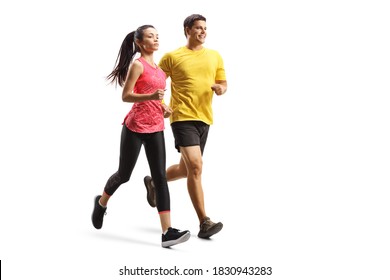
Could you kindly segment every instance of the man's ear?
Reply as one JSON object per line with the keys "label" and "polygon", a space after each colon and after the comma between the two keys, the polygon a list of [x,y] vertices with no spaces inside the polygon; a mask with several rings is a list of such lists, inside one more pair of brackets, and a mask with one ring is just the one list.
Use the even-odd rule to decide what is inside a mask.
{"label": "man's ear", "polygon": [[185,27],[185,31],[186,37],[188,37],[190,29],[189,27]]}

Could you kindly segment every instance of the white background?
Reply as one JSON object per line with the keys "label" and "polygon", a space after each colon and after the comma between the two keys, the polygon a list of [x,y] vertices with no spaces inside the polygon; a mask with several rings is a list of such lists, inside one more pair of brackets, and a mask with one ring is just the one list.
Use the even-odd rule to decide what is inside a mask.
{"label": "white background", "polygon": [[[119,276],[119,270],[125,266],[129,268],[200,268],[210,271],[204,276],[174,276],[165,279],[254,279],[260,276],[212,276],[212,268],[220,266],[271,266],[274,274],[264,279],[390,279],[389,213],[390,123],[390,63],[389,10],[384,1],[215,1],[43,1],[23,1],[1,2],[0,87],[1,170],[0,215],[0,255],[3,279],[147,279],[140,276]],[[153,24],[160,33],[160,49],[155,55],[156,62],[165,53],[185,44],[182,25],[184,18],[194,12],[207,17],[208,35],[205,46],[219,51],[224,58],[229,87],[227,94],[213,99],[215,121],[205,150],[203,179],[207,213],[213,220],[224,222],[224,229],[210,240],[197,239],[198,223],[183,180],[170,183],[173,226],[191,231],[192,237],[188,242],[168,249],[161,248],[159,219],[155,209],[148,207],[142,178],[149,173],[143,150],[130,181],[119,189],[110,202],[103,229],[98,231],[93,228],[90,219],[94,196],[101,193],[107,179],[117,169],[121,123],[131,105],[121,102],[121,89],[107,84],[104,78],[112,69],[122,41],[127,34],[143,24]],[[172,132],[166,122],[167,165],[177,163],[179,155],[173,147]]]}

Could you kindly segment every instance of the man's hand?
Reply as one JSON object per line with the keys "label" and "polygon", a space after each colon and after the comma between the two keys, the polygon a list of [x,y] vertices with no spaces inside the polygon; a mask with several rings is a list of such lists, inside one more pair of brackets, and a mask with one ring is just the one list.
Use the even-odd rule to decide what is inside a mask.
{"label": "man's hand", "polygon": [[173,111],[170,107],[165,104],[162,103],[161,106],[162,106],[164,118],[167,118],[171,116],[169,115],[171,115]]}
{"label": "man's hand", "polygon": [[217,95],[221,95],[225,93],[227,88],[225,85],[221,84],[216,83],[218,84],[213,84],[211,87],[211,88]]}

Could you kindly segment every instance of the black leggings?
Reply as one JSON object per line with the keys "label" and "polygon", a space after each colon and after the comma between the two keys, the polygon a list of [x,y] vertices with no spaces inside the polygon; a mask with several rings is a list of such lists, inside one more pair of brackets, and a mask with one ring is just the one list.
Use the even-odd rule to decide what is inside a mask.
{"label": "black leggings", "polygon": [[104,189],[105,193],[111,196],[117,190],[120,185],[129,181],[131,175],[134,168],[140,152],[143,143],[156,191],[156,200],[157,208],[159,212],[170,210],[170,199],[166,175],[166,156],[164,135],[163,131],[152,133],[137,133],[129,130],[124,123],[123,128],[122,127],[120,150],[120,158],[118,171],[109,178]]}

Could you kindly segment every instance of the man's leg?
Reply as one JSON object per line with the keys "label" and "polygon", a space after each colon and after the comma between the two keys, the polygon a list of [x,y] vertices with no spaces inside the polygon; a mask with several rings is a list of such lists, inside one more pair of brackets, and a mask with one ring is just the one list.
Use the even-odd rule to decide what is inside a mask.
{"label": "man's leg", "polygon": [[[200,222],[204,220],[206,216],[204,202],[204,196],[201,179],[202,169],[202,156],[200,146],[195,145],[197,146],[180,147],[180,151],[182,156],[181,161],[183,161],[185,165],[187,172],[187,186],[190,197]],[[180,169],[180,163],[178,167]]]}
{"label": "man's leg", "polygon": [[167,181],[173,181],[187,177],[187,169],[184,161],[183,158],[181,158],[179,164],[176,164],[169,167],[166,171]]}
{"label": "man's leg", "polygon": [[[187,171],[186,166],[182,158],[181,157],[179,164],[176,164],[169,167],[166,171],[166,177],[168,182],[173,181],[187,177]],[[151,207],[156,207],[156,199],[155,188],[153,180],[151,176],[145,176],[144,178],[144,182],[147,192],[147,200]]]}
{"label": "man's leg", "polygon": [[189,194],[193,205],[196,211],[200,224],[200,230],[198,234],[198,238],[204,238],[206,239],[217,233],[222,229],[223,225],[221,222],[215,223],[211,221],[209,217],[206,216],[204,201],[204,196],[201,179],[203,162],[202,159],[202,155],[200,146],[196,146],[180,147],[180,151],[187,170],[187,185]]}

